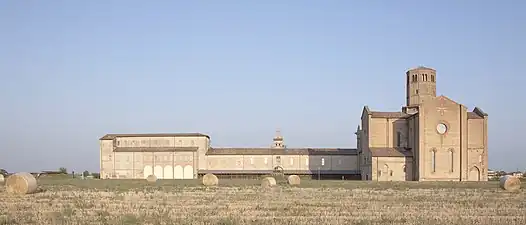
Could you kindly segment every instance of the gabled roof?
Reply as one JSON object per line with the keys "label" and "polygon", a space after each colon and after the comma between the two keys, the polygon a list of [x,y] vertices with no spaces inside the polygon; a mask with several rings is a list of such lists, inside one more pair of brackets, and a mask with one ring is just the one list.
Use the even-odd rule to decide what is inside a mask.
{"label": "gabled roof", "polygon": [[337,148],[286,148],[282,149],[274,148],[210,148],[206,154],[209,155],[357,155],[357,149]]}
{"label": "gabled roof", "polygon": [[363,119],[364,115],[369,115],[373,118],[402,118],[410,115],[400,111],[394,112],[389,112],[375,111],[371,111],[368,106],[364,106],[362,113],[362,117]]}
{"label": "gabled roof", "polygon": [[484,112],[481,108],[477,107],[475,107],[473,111],[475,113],[482,117],[487,117],[488,115],[488,114]]}
{"label": "gabled roof", "polygon": [[99,140],[113,140],[114,138],[121,137],[207,137],[209,140],[210,138],[208,135],[200,133],[147,133],[143,134],[107,134],[100,138]]}
{"label": "gabled roof", "polygon": [[371,113],[371,117],[374,118],[401,118],[406,116],[409,115],[402,112],[388,112],[376,111],[372,111]]}
{"label": "gabled roof", "polygon": [[363,108],[361,118],[364,119],[362,118],[366,115],[370,115],[371,113],[371,112],[368,106],[366,104]]}
{"label": "gabled roof", "polygon": [[470,119],[484,119],[484,117],[482,117],[476,113],[474,112],[467,112],[467,118]]}
{"label": "gabled roof", "polygon": [[436,100],[440,100],[441,98],[448,101],[452,102],[459,105],[463,105],[459,103],[444,95],[440,95],[436,97]]}

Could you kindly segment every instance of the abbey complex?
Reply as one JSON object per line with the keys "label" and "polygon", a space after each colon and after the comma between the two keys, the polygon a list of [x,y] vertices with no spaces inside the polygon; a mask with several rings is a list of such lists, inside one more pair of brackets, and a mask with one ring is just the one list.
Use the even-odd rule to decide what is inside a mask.
{"label": "abbey complex", "polygon": [[486,181],[488,170],[487,127],[488,115],[476,106],[473,111],[443,95],[436,96],[437,73],[433,68],[419,67],[406,72],[406,104],[400,111],[394,112],[373,111],[366,106],[362,109],[361,123],[356,132],[357,148],[289,148],[285,146],[283,138],[278,132],[274,138],[272,145],[267,148],[215,148],[210,146],[210,138],[207,134],[195,133],[142,134],[108,134],[100,138],[100,174],[102,179],[143,179],[152,174],[159,179],[195,179],[207,173],[213,173],[219,176],[253,176],[277,173],[287,175],[292,174],[310,176],[323,179],[347,179],[385,181]]}

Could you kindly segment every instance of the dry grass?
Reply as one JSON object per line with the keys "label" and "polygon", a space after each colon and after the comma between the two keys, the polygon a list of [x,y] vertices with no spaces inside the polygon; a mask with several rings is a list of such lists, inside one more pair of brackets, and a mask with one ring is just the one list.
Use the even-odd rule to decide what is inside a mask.
{"label": "dry grass", "polygon": [[511,193],[500,189],[498,182],[476,183],[383,183],[348,181],[317,181],[303,180],[300,187],[291,187],[279,181],[278,186],[273,192],[263,191],[258,180],[239,181],[233,180],[220,180],[219,186],[211,188],[202,186],[200,180],[180,181],[171,181],[161,180],[153,184],[143,180],[130,181],[122,180],[95,180],[43,179],[38,182],[45,191],[29,195],[9,195],[1,189],[0,196],[0,224],[125,224],[129,225],[138,224],[291,224],[313,225],[324,224],[342,225],[347,224],[412,224],[416,225],[427,224],[460,224],[464,225],[477,224],[526,224],[526,193],[523,189],[516,193]]}

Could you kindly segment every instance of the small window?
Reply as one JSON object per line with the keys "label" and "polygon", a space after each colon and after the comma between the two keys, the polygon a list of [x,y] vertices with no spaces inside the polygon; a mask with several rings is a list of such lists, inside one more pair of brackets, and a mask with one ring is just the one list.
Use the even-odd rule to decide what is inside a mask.
{"label": "small window", "polygon": [[434,82],[435,82],[435,76],[433,75],[431,75],[431,81]]}
{"label": "small window", "polygon": [[450,172],[454,172],[454,153],[452,149],[449,150],[450,166]]}
{"label": "small window", "polygon": [[280,156],[276,156],[276,161],[277,163],[281,163],[281,157]]}
{"label": "small window", "polygon": [[406,165],[404,165],[403,168],[403,172],[406,173],[407,172]]}
{"label": "small window", "polygon": [[416,94],[419,94],[419,90],[417,89],[415,90]]}
{"label": "small window", "polygon": [[397,134],[397,141],[396,139],[397,143],[397,147],[401,147],[401,140],[402,136],[400,131],[398,131]]}
{"label": "small window", "polygon": [[325,165],[325,161],[323,157],[321,160],[321,165],[324,166]]}
{"label": "small window", "polygon": [[433,149],[431,152],[431,160],[432,172],[436,172],[436,150]]}
{"label": "small window", "polygon": [[390,176],[393,176],[393,170],[390,171]]}
{"label": "small window", "polygon": [[425,74],[425,79],[426,83],[428,80],[428,76],[429,75]]}

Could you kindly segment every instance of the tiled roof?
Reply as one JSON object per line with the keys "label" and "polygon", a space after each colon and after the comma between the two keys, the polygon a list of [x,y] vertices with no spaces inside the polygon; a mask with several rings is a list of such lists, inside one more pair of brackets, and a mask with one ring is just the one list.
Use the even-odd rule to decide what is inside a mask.
{"label": "tiled roof", "polygon": [[263,148],[210,148],[206,154],[209,155],[357,155],[357,149],[330,148],[287,148],[283,149]]}
{"label": "tiled roof", "polygon": [[390,148],[372,147],[374,148],[370,148],[371,153],[373,157],[412,157],[412,152],[403,148]]}
{"label": "tiled roof", "polygon": [[401,118],[409,115],[402,112],[387,112],[375,111],[371,111],[371,117],[374,118]]}
{"label": "tiled roof", "polygon": [[107,134],[99,139],[102,140],[112,140],[117,137],[205,137],[210,138],[208,135],[200,133],[149,133],[147,134]]}
{"label": "tiled roof", "polygon": [[118,147],[114,149],[114,152],[166,152],[185,151],[197,151],[199,147]]}
{"label": "tiled roof", "polygon": [[467,114],[467,118],[470,119],[485,119],[477,114],[478,113],[473,112],[468,112]]}

